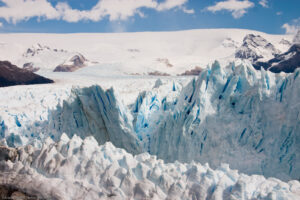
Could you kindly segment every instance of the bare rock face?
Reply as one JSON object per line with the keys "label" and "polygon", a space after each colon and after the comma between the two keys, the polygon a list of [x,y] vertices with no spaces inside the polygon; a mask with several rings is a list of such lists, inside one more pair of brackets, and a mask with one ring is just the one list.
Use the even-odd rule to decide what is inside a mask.
{"label": "bare rock face", "polygon": [[34,64],[35,63],[29,62],[31,63],[26,63],[23,65],[23,69],[25,69],[29,71],[34,72],[38,71],[40,68],[39,67],[35,67]]}
{"label": "bare rock face", "polygon": [[162,72],[156,71],[152,72],[149,72],[148,75],[153,76],[170,76],[170,74]]}
{"label": "bare rock face", "polygon": [[54,69],[54,72],[72,72],[77,70],[81,68],[86,66],[87,65],[86,63],[88,60],[81,54],[79,53],[75,55],[74,56],[67,60],[62,64],[58,66]]}
{"label": "bare rock face", "polygon": [[158,62],[163,64],[167,67],[173,67],[173,66],[167,58],[158,58],[157,61]]}
{"label": "bare rock face", "polygon": [[41,76],[34,73],[25,69],[18,68],[17,66],[12,64],[8,61],[0,61],[0,87],[12,86],[17,85],[22,85],[39,84],[54,83],[54,81]]}
{"label": "bare rock face", "polygon": [[181,74],[179,75],[182,76],[198,76],[201,72],[203,69],[200,67],[196,66],[194,69],[188,70]]}

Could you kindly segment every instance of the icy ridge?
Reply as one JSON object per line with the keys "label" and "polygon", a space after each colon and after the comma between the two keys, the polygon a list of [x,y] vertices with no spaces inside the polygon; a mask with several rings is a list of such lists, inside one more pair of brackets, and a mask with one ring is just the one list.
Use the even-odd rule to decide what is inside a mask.
{"label": "icy ridge", "polygon": [[[300,162],[296,159],[299,155],[299,145],[300,121],[299,114],[300,110],[299,97],[299,70],[290,75],[276,75],[266,71],[256,71],[250,64],[234,65],[224,69],[216,62],[211,68],[201,73],[200,76],[180,91],[179,97],[172,102],[171,106],[162,100],[162,105],[157,104],[162,114],[157,116],[160,112],[156,111],[152,118],[159,119],[157,123],[150,123],[146,119],[140,127],[144,128],[138,132],[148,133],[144,139],[147,145],[144,150],[166,161],[171,162],[178,160],[185,162],[196,160],[203,163],[208,162],[213,167],[218,167],[222,162],[229,163],[232,168],[251,174],[262,174],[268,177],[273,176],[286,180],[299,179],[300,175]],[[144,101],[139,113],[148,113],[153,109],[153,105]]]}
{"label": "icy ridge", "polygon": [[55,199],[105,199],[109,198],[118,199],[220,199],[296,199],[300,197],[300,183],[296,181],[283,182],[274,178],[267,179],[262,176],[256,175],[249,176],[244,174],[239,174],[237,170],[231,170],[228,165],[222,164],[217,170],[212,170],[208,164],[204,165],[193,162],[185,165],[179,162],[165,164],[163,160],[159,160],[154,156],[145,153],[134,156],[121,149],[115,148],[109,141],[100,147],[94,137],[88,137],[83,140],[75,134],[71,139],[63,133],[58,143],[49,138],[43,143],[42,148],[36,148],[29,145],[15,149],[11,148],[5,151],[1,149],[1,155],[9,155],[9,160],[1,158],[0,165],[2,176],[0,176],[0,184],[12,184],[26,192],[30,193],[38,191],[39,197]]}

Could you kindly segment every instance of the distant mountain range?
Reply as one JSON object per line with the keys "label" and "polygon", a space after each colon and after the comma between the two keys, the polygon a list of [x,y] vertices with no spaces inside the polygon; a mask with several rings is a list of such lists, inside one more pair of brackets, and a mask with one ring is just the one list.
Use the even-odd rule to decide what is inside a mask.
{"label": "distant mountain range", "polygon": [[[291,47],[300,42],[300,32],[294,36],[290,35],[272,35],[260,32],[250,30],[234,29],[203,29],[201,30],[195,30],[172,32],[165,32],[103,34],[99,33],[95,34],[17,34],[13,35],[5,34],[1,34],[0,51],[0,60],[8,60],[20,67],[27,70],[44,74],[55,72],[72,72],[79,69],[84,72],[90,66],[100,74],[105,75],[152,75],[159,76],[196,75],[208,65],[217,60],[224,66],[237,59],[248,60],[253,64],[256,69],[264,68],[273,72],[290,72],[297,67],[297,56],[290,62],[281,60],[286,59],[290,52],[296,49]],[[272,66],[276,64],[280,58],[280,66]],[[286,65],[294,65],[286,67]]]}

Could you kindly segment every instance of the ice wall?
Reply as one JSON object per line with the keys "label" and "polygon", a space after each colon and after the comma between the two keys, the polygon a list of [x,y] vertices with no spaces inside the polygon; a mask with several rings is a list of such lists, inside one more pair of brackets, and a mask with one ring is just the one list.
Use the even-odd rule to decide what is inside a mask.
{"label": "ice wall", "polygon": [[256,71],[250,66],[241,65],[237,66],[232,65],[231,69],[223,69],[216,62],[211,68],[205,71],[195,80],[182,90],[175,107],[164,114],[164,119],[157,125],[150,127],[152,133],[149,140],[148,152],[168,161],[178,160],[188,162],[194,159],[203,163],[207,162],[214,167],[219,166],[222,162],[229,163],[231,167],[250,174],[262,174],[268,177],[273,176],[286,180],[292,179],[299,179],[300,175],[299,149],[300,123],[300,106],[299,71],[287,76],[276,75],[265,71]]}
{"label": "ice wall", "polygon": [[[9,131],[11,127],[7,126],[7,119],[2,119],[0,126],[0,132],[8,145],[23,145],[32,140],[39,146],[45,138],[49,136],[57,142],[64,131],[70,137],[76,134],[83,138],[93,135],[100,144],[110,141],[117,147],[126,149],[130,153],[137,154],[141,152],[147,152],[167,162],[173,162],[177,160],[184,162],[198,161],[202,163],[208,162],[214,169],[224,163],[229,163],[230,167],[249,174],[261,174],[268,177],[272,176],[283,180],[300,179],[300,171],[299,150],[300,118],[299,114],[300,108],[300,86],[299,70],[292,74],[274,74],[263,70],[257,72],[249,63],[233,64],[223,68],[216,62],[183,88],[175,81],[168,85],[156,84],[152,91],[142,91],[133,105],[124,105],[121,98],[112,89],[105,91],[99,86],[72,90],[70,98],[55,109],[48,112],[48,120],[36,123],[29,123],[25,126],[22,121],[23,118],[17,115],[9,119],[15,121],[13,134]],[[18,123],[23,125],[18,127]]]}

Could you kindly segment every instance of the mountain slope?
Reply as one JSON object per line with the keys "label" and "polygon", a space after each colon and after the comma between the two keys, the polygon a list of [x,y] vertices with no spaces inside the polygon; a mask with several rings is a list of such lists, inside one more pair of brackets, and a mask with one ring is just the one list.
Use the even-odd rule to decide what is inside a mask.
{"label": "mountain slope", "polygon": [[53,83],[53,81],[33,73],[27,70],[21,69],[7,61],[0,61],[0,87],[10,86],[19,85],[39,84]]}
{"label": "mountain slope", "polygon": [[54,70],[54,72],[72,72],[78,70],[80,68],[86,67],[88,65],[88,61],[84,56],[79,53],[77,53],[77,54],[69,58],[63,63],[57,66]]}
{"label": "mountain slope", "polygon": [[295,71],[295,69],[300,67],[300,44],[295,44],[291,46],[291,47],[288,51],[282,54],[275,56],[276,57],[272,59],[267,62],[258,62],[253,65],[258,69],[261,67],[275,73],[283,72],[287,73],[291,73]]}

